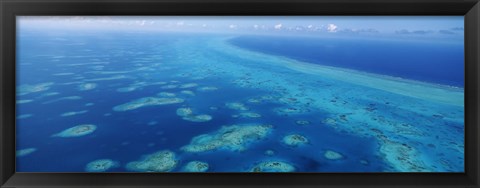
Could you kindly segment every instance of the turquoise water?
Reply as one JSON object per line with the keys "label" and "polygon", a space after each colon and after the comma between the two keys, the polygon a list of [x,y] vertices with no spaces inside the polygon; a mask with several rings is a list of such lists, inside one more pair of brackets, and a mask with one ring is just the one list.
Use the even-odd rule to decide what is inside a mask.
{"label": "turquoise water", "polygon": [[[463,88],[378,74],[328,65],[300,61],[296,58],[266,54],[258,50],[233,45],[231,40],[238,40],[238,36],[158,33],[88,33],[84,34],[28,32],[24,30],[19,41],[17,70],[17,172],[168,172],[202,171],[211,172],[246,172],[253,171],[276,172],[464,172],[464,119]],[[464,66],[461,58],[457,66]]]}

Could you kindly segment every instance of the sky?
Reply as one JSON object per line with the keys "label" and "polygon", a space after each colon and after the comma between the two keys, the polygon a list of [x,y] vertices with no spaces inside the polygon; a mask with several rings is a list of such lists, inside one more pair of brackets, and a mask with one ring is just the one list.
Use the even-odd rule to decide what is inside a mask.
{"label": "sky", "polygon": [[19,29],[56,30],[61,30],[90,31],[95,30],[130,31],[195,32],[257,34],[303,35],[356,36],[391,37],[408,38],[463,39],[464,21],[464,16],[19,16],[17,19]]}

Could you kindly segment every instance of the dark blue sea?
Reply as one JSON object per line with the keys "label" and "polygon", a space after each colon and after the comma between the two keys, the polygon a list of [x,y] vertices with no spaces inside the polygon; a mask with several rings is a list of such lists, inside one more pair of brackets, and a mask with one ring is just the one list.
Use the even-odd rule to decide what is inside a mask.
{"label": "dark blue sea", "polygon": [[[264,37],[209,34],[136,33],[99,31],[78,33],[66,32],[45,32],[22,30],[19,34],[17,53],[17,159],[16,167],[18,172],[193,172],[197,171],[208,172],[464,172],[463,46],[459,44],[349,39],[314,39],[299,37]],[[209,165],[202,170],[186,165],[193,161]],[[181,115],[178,109],[187,109],[187,115]],[[94,125],[88,130],[81,125]],[[424,95],[431,92],[435,97]]]}
{"label": "dark blue sea", "polygon": [[231,40],[232,44],[242,47],[274,55],[283,56],[312,63],[330,66],[359,70],[367,72],[416,80],[433,83],[462,87],[464,86],[464,45],[462,41],[456,43],[437,41],[424,41],[376,39],[354,38],[332,38],[299,37],[271,36],[243,36]]}

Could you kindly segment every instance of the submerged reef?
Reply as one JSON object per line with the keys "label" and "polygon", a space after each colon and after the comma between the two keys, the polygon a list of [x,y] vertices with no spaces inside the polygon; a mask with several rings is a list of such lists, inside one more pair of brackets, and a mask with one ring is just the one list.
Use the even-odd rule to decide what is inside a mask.
{"label": "submerged reef", "polygon": [[61,101],[70,100],[79,100],[83,98],[80,96],[70,96],[66,97],[62,97],[57,99],[55,99],[41,103],[44,104],[49,104]]}
{"label": "submerged reef", "polygon": [[27,148],[25,149],[17,150],[16,153],[16,157],[20,157],[28,155],[38,150],[35,148]]}
{"label": "submerged reef", "polygon": [[209,168],[209,167],[208,163],[203,162],[199,161],[192,161],[188,163],[187,163],[182,170],[185,172],[206,172]]}
{"label": "submerged reef", "polygon": [[67,72],[63,73],[58,73],[52,75],[54,76],[62,76],[75,75],[75,73],[72,73]]}
{"label": "submerged reef", "polygon": [[323,120],[322,123],[323,123],[330,126],[334,126],[338,123],[337,122],[335,119],[331,118],[327,118]]}
{"label": "submerged reef", "polygon": [[167,150],[163,150],[149,155],[144,156],[142,160],[131,162],[126,165],[126,167],[129,171],[144,172],[168,172],[174,169],[176,166],[178,162],[175,157],[175,153],[171,151]]}
{"label": "submerged reef", "polygon": [[23,104],[32,102],[34,101],[29,99],[26,99],[22,100],[18,100],[17,99],[16,104]]}
{"label": "submerged reef", "polygon": [[161,89],[173,89],[179,87],[177,85],[169,84],[171,85],[166,85],[161,87]]}
{"label": "submerged reef", "polygon": [[304,120],[297,120],[295,123],[298,125],[309,125],[310,123],[310,121]]}
{"label": "submerged reef", "polygon": [[32,85],[27,84],[21,85],[17,88],[17,95],[24,95],[32,93],[44,91],[49,89],[54,83],[52,82],[45,82],[47,83],[43,83]]}
{"label": "submerged reef", "polygon": [[232,115],[232,117],[237,118],[239,117],[244,118],[258,118],[263,117],[260,114],[252,112],[243,112],[237,115]]}
{"label": "submerged reef", "polygon": [[146,124],[150,126],[156,125],[159,123],[156,121],[151,121]]}
{"label": "submerged reef", "polygon": [[33,116],[33,114],[22,114],[20,115],[19,115],[15,118],[20,119],[25,119]]}
{"label": "submerged reef", "polygon": [[268,156],[272,156],[275,155],[275,151],[271,150],[267,150],[263,153]]}
{"label": "submerged reef", "polygon": [[198,115],[186,116],[181,119],[183,119],[188,121],[197,122],[204,122],[209,121],[213,118],[209,115],[203,114],[202,115]]}
{"label": "submerged reef", "polygon": [[285,104],[291,105],[298,104],[300,102],[297,98],[291,97],[282,97],[278,99],[278,102]]}
{"label": "submerged reef", "polygon": [[283,107],[274,109],[275,112],[279,115],[287,116],[290,115],[296,114],[300,114],[304,113],[309,112],[309,110],[305,108],[301,107],[297,107],[291,106],[289,107]]}
{"label": "submerged reef", "polygon": [[343,155],[337,152],[331,150],[327,150],[324,154],[324,157],[330,160],[337,160],[345,158],[343,156]]}
{"label": "submerged reef", "polygon": [[188,84],[184,84],[178,87],[183,89],[188,88],[196,87],[199,85],[195,83],[186,83]]}
{"label": "submerged reef", "polygon": [[86,84],[82,84],[78,86],[78,88],[80,91],[84,91],[91,90],[97,87],[97,84],[95,83],[84,83]]}
{"label": "submerged reef", "polygon": [[134,86],[130,87],[125,87],[119,88],[115,91],[122,92],[129,92],[133,91],[137,89],[137,87],[132,87]]}
{"label": "submerged reef", "polygon": [[61,94],[58,92],[47,92],[49,93],[45,93],[41,95],[41,97],[45,97],[57,95]]}
{"label": "submerged reef", "polygon": [[360,163],[363,165],[369,165],[369,161],[365,160],[360,160]]}
{"label": "submerged reef", "polygon": [[85,171],[90,172],[104,172],[112,168],[119,167],[120,165],[119,163],[109,159],[101,159],[90,162],[86,166]]}
{"label": "submerged reef", "polygon": [[253,172],[293,172],[295,171],[295,167],[292,165],[285,162],[277,161],[269,161],[267,162],[262,162],[254,166],[250,171]]}
{"label": "submerged reef", "polygon": [[165,92],[161,92],[157,94],[158,96],[165,97],[174,97],[177,95],[175,93]]}
{"label": "submerged reef", "polygon": [[233,102],[231,103],[227,103],[224,105],[228,108],[235,110],[238,110],[245,111],[249,109],[242,103],[237,102]]}
{"label": "submerged reef", "polygon": [[188,152],[203,152],[215,150],[220,149],[224,149],[234,151],[242,151],[247,149],[247,144],[256,141],[263,139],[271,132],[273,126],[271,125],[241,124],[243,125],[238,125],[224,126],[218,130],[214,132],[207,134],[203,134],[195,137],[191,140],[190,144],[182,147],[181,150]]}
{"label": "submerged reef", "polygon": [[248,98],[247,102],[252,103],[260,103],[263,101],[261,99],[253,98],[249,99]]}
{"label": "submerged reef", "polygon": [[69,128],[59,133],[52,135],[52,137],[75,137],[84,136],[92,133],[96,130],[96,126],[92,124],[82,124],[84,125],[80,125]]}
{"label": "submerged reef", "polygon": [[85,81],[93,82],[94,81],[100,81],[115,80],[128,78],[127,76],[123,75],[118,75],[116,76],[108,77],[100,78],[86,79]]}
{"label": "submerged reef", "polygon": [[148,106],[162,105],[180,103],[184,102],[184,99],[178,98],[163,98],[149,97],[145,97],[143,98],[137,99],[133,101],[120,105],[114,107],[113,110],[116,111],[125,111],[132,110]]}
{"label": "submerged reef", "polygon": [[421,158],[420,153],[414,148],[405,144],[388,140],[389,139],[381,139],[381,144],[380,151],[383,155],[385,160],[397,171],[404,172],[431,172],[432,170],[427,168],[425,164],[420,160]]}
{"label": "submerged reef", "polygon": [[193,91],[187,90],[183,90],[179,93],[186,95],[193,96],[195,96],[195,93]]}
{"label": "submerged reef", "polygon": [[218,88],[213,86],[204,86],[206,87],[201,87],[196,90],[204,92],[207,91],[213,91],[218,90]]}
{"label": "submerged reef", "polygon": [[141,89],[146,86],[158,85],[162,85],[167,83],[165,82],[152,82],[150,83],[137,81],[136,82],[124,87],[118,88],[115,90],[118,92],[130,92],[134,91],[138,89]]}
{"label": "submerged reef", "polygon": [[190,108],[178,108],[176,112],[177,115],[182,117],[189,116],[193,114],[193,110]]}
{"label": "submerged reef", "polygon": [[183,117],[181,118],[188,121],[197,122],[204,122],[209,121],[213,118],[209,115],[204,114],[198,115],[194,115],[193,113],[193,109],[189,108],[178,108],[176,112],[178,116]]}
{"label": "submerged reef", "polygon": [[287,145],[295,147],[308,143],[308,139],[305,137],[301,135],[297,134],[291,134],[293,135],[288,135],[283,138],[283,143],[285,143]]}
{"label": "submerged reef", "polygon": [[88,112],[88,110],[85,110],[81,111],[67,112],[66,112],[60,115],[63,117],[72,116],[80,114],[83,114]]}

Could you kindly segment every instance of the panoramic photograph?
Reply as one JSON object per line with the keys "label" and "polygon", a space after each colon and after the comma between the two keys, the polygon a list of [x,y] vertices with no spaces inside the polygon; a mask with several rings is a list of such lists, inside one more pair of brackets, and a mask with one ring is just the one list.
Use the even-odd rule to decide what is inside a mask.
{"label": "panoramic photograph", "polygon": [[17,16],[16,51],[16,172],[153,173],[325,173],[379,172],[394,173],[464,172],[464,16]]}

